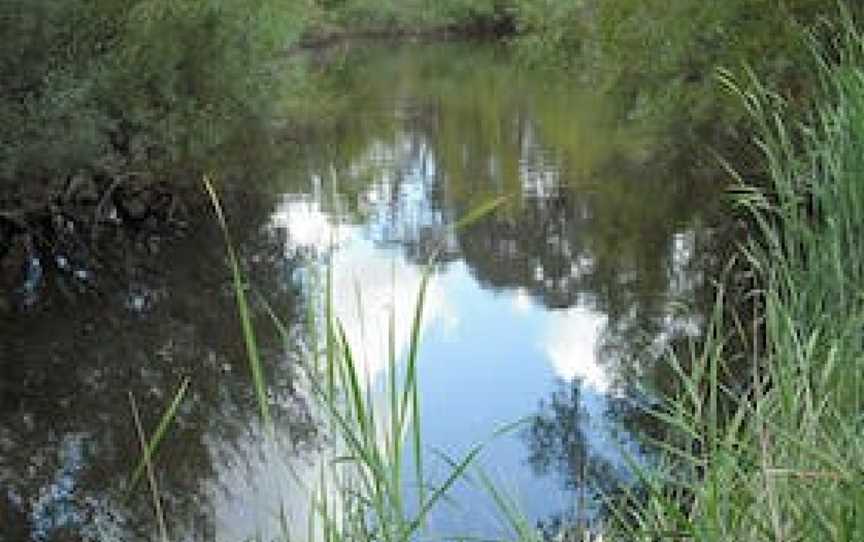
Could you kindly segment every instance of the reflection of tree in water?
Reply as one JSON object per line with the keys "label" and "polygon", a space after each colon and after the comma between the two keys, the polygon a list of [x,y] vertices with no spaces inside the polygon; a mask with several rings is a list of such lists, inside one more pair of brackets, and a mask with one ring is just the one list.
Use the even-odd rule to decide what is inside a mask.
{"label": "reflection of tree in water", "polygon": [[[458,232],[458,248],[480,282],[492,288],[527,290],[548,308],[587,306],[607,315],[611,321],[628,320],[635,314],[654,335],[662,327],[674,264],[675,234],[689,228],[713,189],[694,180],[675,159],[646,161],[638,128],[618,120],[621,112],[611,100],[543,74],[517,70],[499,51],[455,44],[439,48],[388,50],[377,55],[368,48],[348,49],[342,61],[322,70],[322,85],[335,80],[349,90],[345,109],[360,113],[344,114],[323,149],[313,149],[311,169],[324,179],[336,172],[338,197],[350,214],[362,212],[364,196],[381,191],[396,199],[383,198],[396,211],[379,219],[386,242],[399,242],[416,258],[428,257],[433,232],[499,195],[510,196],[506,211]],[[398,213],[400,187],[413,183],[421,190],[428,213]]]}
{"label": "reflection of tree in water", "polygon": [[689,202],[692,189],[677,186],[671,181],[641,177],[631,180],[625,176],[605,179],[602,187],[580,189],[559,185],[543,197],[524,197],[507,211],[459,232],[459,244],[466,260],[478,281],[490,288],[521,290],[551,309],[585,308],[604,315],[607,320],[599,351],[604,362],[635,362],[634,355],[655,343],[675,325],[678,314],[671,310],[674,301],[685,301],[691,311],[700,283],[698,270],[692,268],[692,252],[699,250],[700,232],[691,224],[697,211]]}
{"label": "reflection of tree in water", "polygon": [[[373,193],[387,210],[376,218],[382,224],[380,240],[401,245],[412,259],[426,260],[443,227],[500,195],[510,197],[500,210],[445,239],[448,259],[461,257],[479,283],[488,289],[524,292],[546,308],[563,311],[574,308],[602,315],[605,324],[595,346],[597,358],[616,385],[623,386],[638,380],[648,388],[661,389],[670,381],[667,367],[660,358],[664,351],[698,333],[706,300],[704,277],[718,275],[700,267],[712,246],[711,234],[701,219],[719,184],[692,172],[691,148],[661,161],[643,150],[635,130],[608,101],[567,85],[557,88],[554,81],[533,82],[530,75],[490,56],[461,54],[458,48],[438,57],[433,51],[384,56],[385,71],[373,63],[344,63],[356,69],[345,80],[362,92],[353,108],[364,113],[351,117],[327,143],[340,159],[326,155],[314,169],[323,177],[334,170],[342,183],[336,190],[351,215],[365,221],[363,198]],[[621,482],[621,473],[587,446],[583,387],[576,381],[548,397],[526,434],[532,464],[540,472],[557,472],[569,488],[612,495]],[[636,407],[629,392],[626,400],[607,399],[603,422],[635,437],[640,444],[659,434],[658,424]],[[422,193],[424,214],[403,206],[402,191],[406,186]]]}
{"label": "reflection of tree in water", "polygon": [[[258,437],[257,406],[249,375],[221,234],[213,224],[146,259],[146,268],[137,261],[111,289],[103,283],[100,294],[72,301],[55,292],[35,313],[4,318],[0,335],[0,540],[66,540],[92,537],[98,521],[116,532],[116,539],[141,539],[153,532],[152,513],[144,484],[128,500],[125,487],[140,454],[129,408],[128,391],[135,394],[145,428],[152,432],[184,376],[192,379],[189,391],[156,457],[158,481],[175,539],[205,539],[213,534],[211,496],[217,470],[246,461],[245,455]],[[228,201],[234,237],[254,284],[268,293],[268,300],[281,314],[290,314],[296,293],[283,282],[290,269],[284,258],[283,238],[260,230],[269,208],[258,196]],[[293,375],[280,343],[264,315],[255,313],[267,376],[272,386],[273,412],[278,424],[290,426],[293,445],[308,441],[312,432],[304,405],[292,394]]]}
{"label": "reflection of tree in water", "polygon": [[[392,211],[377,216],[384,242],[402,244],[412,259],[424,260],[442,237],[442,227],[498,196],[510,196],[502,212],[458,231],[455,239],[445,239],[446,256],[450,260],[460,253],[480,283],[493,289],[522,289],[548,308],[584,307],[602,313],[608,318],[602,349],[605,359],[628,358],[645,344],[651,345],[669,329],[670,298],[693,298],[674,283],[682,265],[678,244],[681,234],[699,229],[696,218],[715,188],[708,182],[696,179],[682,164],[692,163],[690,159],[645,160],[635,128],[619,121],[615,104],[565,82],[533,81],[531,72],[520,72],[492,49],[464,54],[456,44],[450,49],[404,50],[404,54],[373,55],[367,51],[357,51],[364,61],[339,63],[332,76],[358,90],[351,107],[363,114],[349,115],[311,167],[323,177],[336,170],[340,184],[337,190],[349,213],[363,207],[363,197],[379,192],[377,201]],[[423,208],[401,208],[401,188],[412,184],[423,193]]]}
{"label": "reflection of tree in water", "polygon": [[460,233],[460,244],[465,256],[480,283],[496,289],[523,289],[550,308],[565,308],[584,302],[592,292],[591,283],[590,262],[585,261],[584,230],[580,231],[570,193],[551,198],[523,201],[521,210],[514,216],[485,220]]}
{"label": "reflection of tree in water", "polygon": [[563,482],[564,486],[576,495],[575,509],[541,520],[539,524],[542,531],[557,534],[563,526],[576,522],[589,523],[597,518],[597,513],[604,511],[597,504],[601,497],[607,497],[616,493],[629,481],[625,473],[608,458],[609,450],[594,449],[589,442],[589,431],[593,430],[590,425],[595,422],[585,407],[583,385],[578,378],[570,382],[562,382],[557,390],[546,400],[541,401],[537,412],[530,420],[530,424],[522,434],[529,451],[528,462],[536,474],[542,476],[554,475]]}
{"label": "reflection of tree in water", "polygon": [[530,425],[523,434],[529,450],[528,461],[537,474],[546,476],[551,473],[563,473],[566,486],[570,489],[579,490],[586,485],[585,476],[589,451],[584,428],[588,416],[581,403],[581,385],[579,379],[574,379],[572,383],[563,385],[546,400],[541,401],[537,414],[532,417]]}

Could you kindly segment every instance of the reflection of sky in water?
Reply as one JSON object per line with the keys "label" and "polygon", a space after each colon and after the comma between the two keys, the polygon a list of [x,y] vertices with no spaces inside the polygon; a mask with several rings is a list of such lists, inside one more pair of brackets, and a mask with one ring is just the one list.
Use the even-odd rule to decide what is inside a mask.
{"label": "reflection of sky in water", "polygon": [[84,437],[80,435],[68,435],[63,441],[59,455],[59,465],[51,483],[47,485],[43,493],[39,497],[33,509],[32,517],[34,525],[34,536],[38,539],[45,539],[54,529],[72,528],[82,523],[82,518],[80,512],[74,505],[73,497],[76,480],[76,473],[81,469],[82,461],[82,445]]}
{"label": "reflection of sky in water", "polygon": [[[442,242],[446,258],[429,286],[423,322],[419,366],[425,447],[457,458],[504,425],[533,415],[564,383],[579,381],[578,408],[587,454],[615,471],[625,471],[625,454],[638,455],[638,445],[608,413],[623,395],[603,348],[616,317],[600,308],[620,300],[617,326],[644,316],[631,301],[638,294],[670,296],[654,306],[665,329],[654,335],[653,347],[663,349],[678,325],[694,331],[700,322],[681,320],[673,300],[691,298],[701,279],[690,267],[695,251],[696,235],[682,225],[667,243],[656,242],[658,267],[668,262],[657,283],[651,282],[655,268],[639,259],[655,256],[641,251],[642,243],[668,239],[666,228],[655,237],[637,235],[641,228],[652,228],[654,216],[620,209],[622,220],[615,222],[619,197],[644,189],[612,175],[602,183],[589,175],[604,153],[593,147],[579,154],[548,146],[539,122],[526,118],[518,123],[518,145],[503,144],[511,134],[501,135],[500,153],[483,154],[486,142],[461,133],[446,142],[443,123],[454,120],[441,114],[431,132],[404,126],[384,137],[370,136],[362,150],[342,169],[324,167],[310,177],[306,193],[285,193],[273,216],[272,226],[287,231],[288,251],[311,255],[315,262],[332,264],[334,309],[370,383],[376,383],[388,359],[388,319],[395,315],[396,355],[400,360],[406,353],[423,262],[432,245]],[[510,434],[493,441],[482,453],[481,464],[518,502],[532,521],[558,513],[576,512],[577,497],[565,488],[564,473],[551,469],[547,475],[538,476],[528,463],[530,452],[523,434]],[[445,229],[481,190],[490,197],[508,190],[520,200],[516,216],[532,221],[508,226],[511,215],[502,219],[504,231],[484,230],[473,242],[482,259],[488,246],[500,250],[482,262],[489,267],[513,265],[513,273],[482,277],[476,260],[460,258],[460,243],[467,255],[470,241]],[[490,501],[464,483],[452,495],[459,508],[438,508],[432,519],[433,527],[448,534],[500,534]],[[248,480],[258,480],[273,495],[285,495],[274,488],[266,457]],[[609,285],[622,290],[604,306],[596,289]],[[443,480],[449,471],[444,464],[431,461],[432,479]],[[599,137],[585,127],[561,129],[566,133]],[[496,284],[495,279],[508,286],[496,290],[480,284]],[[611,274],[611,281],[597,283],[598,274]],[[455,130],[474,126],[465,117]],[[594,181],[608,189],[601,193],[590,186]],[[592,114],[573,122],[590,125]],[[570,192],[574,180],[585,192]],[[233,519],[235,525],[262,518]],[[574,137],[581,150],[588,139]],[[597,197],[607,205],[597,208]],[[447,175],[462,175],[458,182]]]}
{"label": "reflection of sky in water", "polygon": [[268,441],[261,447],[257,440],[244,451],[245,461],[239,461],[230,468],[222,469],[211,487],[212,505],[216,513],[216,540],[223,542],[235,542],[257,536],[262,540],[275,539],[283,534],[281,528],[281,517],[283,513],[293,540],[303,540],[309,512],[309,493],[316,485],[319,464],[315,458],[297,459],[292,451],[281,447],[272,441]]}
{"label": "reflection of sky in water", "polygon": [[[396,357],[401,358],[407,348],[410,328],[423,271],[420,267],[406,262],[398,250],[379,247],[363,235],[362,227],[358,226],[333,224],[314,204],[301,197],[296,199],[287,196],[274,216],[274,225],[287,228],[292,243],[312,245],[320,255],[335,247],[329,259],[332,269],[332,292],[335,315],[344,327],[349,343],[372,378],[385,369],[388,351],[388,323],[392,310],[395,323]],[[429,286],[424,312],[424,327],[445,317],[447,297],[437,282],[433,281]]]}
{"label": "reflection of sky in water", "polygon": [[[479,95],[457,78],[450,91],[430,90],[435,99],[421,99],[415,115],[395,106],[396,125],[371,130],[365,121],[349,125],[346,157],[335,137],[336,160],[328,153],[312,157],[307,185],[283,194],[270,224],[288,233],[285,253],[332,264],[335,310],[371,382],[380,376],[386,359],[388,315],[395,314],[397,357],[404,357],[424,260],[438,242],[443,243],[443,264],[429,286],[419,364],[425,446],[457,457],[505,424],[539,413],[566,381],[579,381],[576,410],[589,454],[617,468],[623,466],[622,448],[635,454],[636,446],[607,412],[620,404],[622,371],[641,371],[611,359],[627,348],[660,351],[682,332],[694,334],[702,322],[682,308],[704,279],[692,266],[704,240],[679,200],[637,162],[627,161],[628,145],[617,145],[591,113],[551,100],[547,87],[506,89],[499,82],[512,80],[475,80]],[[237,434],[227,438],[215,430],[206,449],[213,456],[210,500],[201,501],[202,516],[216,515],[215,539],[235,542],[260,532],[264,541],[276,535],[281,504],[302,538],[309,498],[297,485],[315,485],[320,458],[290,460],[293,450],[261,447],[262,435]],[[161,369],[142,362],[139,377],[158,406],[175,350],[178,359],[206,357],[205,368],[232,371],[233,349],[218,357],[205,345],[219,335],[234,346],[243,365],[242,338],[225,331],[238,329],[232,318],[207,319],[206,311],[233,316],[233,303],[221,277],[178,292],[146,277],[124,288],[121,307],[147,323],[147,316],[174,328],[153,356]],[[482,464],[505,490],[514,494],[532,520],[575,508],[578,499],[564,488],[565,474],[554,465],[541,477],[527,464],[530,452],[525,434],[512,434],[493,441],[482,454]],[[73,500],[86,481],[79,465],[92,453],[86,431],[58,434],[44,480],[27,513],[37,536],[83,522]],[[460,534],[496,533],[493,507],[477,491],[461,484],[453,495],[462,508],[439,509],[433,523],[438,529]],[[476,230],[454,233],[444,227],[482,201],[504,192],[514,197],[494,222],[475,224]],[[266,267],[268,293],[279,292],[291,279]],[[224,274],[220,236],[212,242],[218,256],[207,265]],[[187,298],[175,316],[159,309],[183,293]],[[0,496],[19,508],[26,497],[0,487]],[[432,461],[430,475],[439,482],[448,474],[442,464]],[[648,341],[631,340],[646,320],[651,324]],[[190,249],[191,259],[178,269],[201,267],[201,253]],[[309,285],[313,273],[290,268],[291,277]],[[281,238],[273,237],[274,259],[283,264]],[[379,93],[388,100],[396,82],[388,77]],[[113,345],[104,351],[126,357],[130,350]],[[237,411],[238,427],[245,427],[249,413]],[[246,377],[237,366],[235,379],[246,390]],[[87,509],[108,510],[107,504],[89,503]],[[224,304],[191,302],[207,296]],[[426,71],[438,78],[445,65]],[[233,412],[224,411],[221,420],[233,419]],[[140,364],[139,351],[128,357]],[[499,92],[519,100],[498,99]],[[448,55],[446,67],[459,59]],[[161,326],[153,334],[162,341]]]}
{"label": "reflection of sky in water", "polygon": [[[520,290],[497,292],[482,289],[464,262],[446,264],[430,284],[424,315],[419,375],[421,386],[425,446],[458,457],[502,426],[535,413],[539,403],[562,381],[582,381],[581,399],[589,451],[619,468],[624,468],[623,449],[635,454],[635,445],[621,441],[606,416],[609,394],[615,393],[612,379],[598,357],[598,345],[607,317],[588,307],[575,306],[564,310],[548,310]],[[397,358],[405,354],[422,268],[405,260],[401,251],[381,242],[382,222],[393,220],[394,207],[402,219],[415,224],[430,216],[420,182],[401,184],[398,194],[384,181],[371,188],[364,201],[386,208],[371,213],[372,221],[362,226],[339,224],[307,196],[286,196],[274,216],[274,226],[287,229],[291,242],[313,248],[318,255],[332,251],[334,306],[348,338],[363,360],[366,373],[373,380],[384,370],[387,357],[387,328],[390,311],[395,309]],[[554,476],[536,477],[528,464],[524,441],[514,434],[497,439],[484,451],[482,464],[522,505],[529,517],[539,518],[563,511],[573,512],[576,500]],[[461,508],[440,507],[433,517],[433,526],[454,532],[495,532],[494,509],[478,492],[462,484],[452,495]],[[431,473],[440,480],[447,474],[440,464]]]}

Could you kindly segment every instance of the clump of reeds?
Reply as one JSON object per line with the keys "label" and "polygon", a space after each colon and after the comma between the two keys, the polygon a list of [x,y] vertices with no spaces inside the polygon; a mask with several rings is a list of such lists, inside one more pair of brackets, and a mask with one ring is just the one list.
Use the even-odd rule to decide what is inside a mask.
{"label": "clump of reeds", "polygon": [[[417,369],[421,325],[426,292],[431,271],[430,267],[424,272],[417,298],[404,368],[398,367],[394,314],[390,313],[388,330],[389,344],[386,367],[380,377],[384,387],[378,386],[357,360],[340,322],[335,318],[332,303],[332,274],[328,271],[325,289],[326,297],[323,321],[319,327],[324,332],[323,351],[311,366],[320,369],[309,378],[331,436],[331,459],[322,465],[321,483],[313,498],[313,516],[310,520],[324,540],[331,541],[360,539],[399,542],[416,538],[430,510],[465,472],[481,449],[479,445],[454,464],[445,480],[436,486],[427,485],[423,463],[423,449]],[[417,489],[410,496],[406,494],[408,476]]]}
{"label": "clump of reeds", "polygon": [[664,443],[666,462],[655,472],[639,472],[646,488],[626,517],[621,514],[617,532],[624,540],[773,541],[864,541],[864,264],[864,40],[849,21],[839,34],[830,53],[817,50],[822,84],[816,110],[807,122],[791,122],[781,97],[752,80],[746,90],[723,73],[720,80],[742,99],[759,128],[757,143],[768,166],[768,186],[748,186],[740,178],[736,198],[749,212],[757,229],[741,252],[756,278],[757,312],[740,320],[749,322],[752,345],[746,355],[750,366],[749,386],[727,387],[720,376],[734,354],[726,345],[743,324],[723,320],[723,311],[716,311],[703,349],[687,363],[671,360],[679,372],[682,392],[658,412],[674,436]]}
{"label": "clump of reeds", "polygon": [[[305,535],[309,541],[376,540],[384,542],[406,542],[417,539],[431,510],[464,475],[484,446],[480,442],[459,459],[448,459],[450,471],[442,481],[432,484],[425,476],[417,366],[426,293],[435,265],[434,255],[424,270],[417,295],[405,359],[397,359],[395,309],[389,314],[387,361],[379,384],[357,358],[334,308],[332,268],[328,267],[310,295],[322,297],[322,304],[310,303],[306,322],[309,359],[302,362],[310,394],[317,406],[327,444],[320,461],[317,487],[309,488],[310,504]],[[204,183],[224,233],[237,303],[247,349],[250,371],[260,406],[261,421],[271,433],[273,429],[267,406],[268,399],[254,328],[251,323],[248,287],[239,264],[217,196],[210,181],[205,178]],[[495,209],[504,199],[498,198],[478,207],[451,227],[466,227]],[[271,311],[272,320],[288,339],[290,333],[278,316]],[[283,534],[287,539],[296,535],[296,530],[283,523]]]}

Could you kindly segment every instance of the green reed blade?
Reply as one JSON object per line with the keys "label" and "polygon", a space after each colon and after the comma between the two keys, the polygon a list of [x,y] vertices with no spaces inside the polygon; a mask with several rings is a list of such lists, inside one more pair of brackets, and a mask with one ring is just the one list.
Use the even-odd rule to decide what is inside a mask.
{"label": "green reed blade", "polygon": [[186,376],[182,381],[170,404],[161,417],[158,425],[146,447],[144,448],[142,457],[139,461],[130,479],[129,492],[133,490],[140,478],[146,468],[148,462],[150,462],[176,416],[177,411],[184,398],[190,383],[190,379]]}
{"label": "green reed blade", "polygon": [[264,375],[257,344],[255,332],[250,313],[250,307],[246,295],[247,286],[244,282],[238,259],[236,255],[222,207],[211,180],[208,176],[204,176],[203,183],[209,196],[223,234],[232,274],[234,290],[251,374],[258,402],[261,418],[266,427],[272,431],[272,422],[269,411],[269,404]]}

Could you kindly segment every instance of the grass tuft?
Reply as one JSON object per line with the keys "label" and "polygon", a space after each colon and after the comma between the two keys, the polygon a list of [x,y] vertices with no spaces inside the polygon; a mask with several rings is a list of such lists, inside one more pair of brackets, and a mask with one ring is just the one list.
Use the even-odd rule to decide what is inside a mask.
{"label": "grass tuft", "polygon": [[722,321],[723,292],[704,346],[688,365],[671,360],[679,375],[681,391],[656,415],[669,429],[664,464],[655,471],[640,473],[649,491],[628,516],[620,515],[616,532],[625,540],[681,539],[707,541],[816,540],[844,541],[864,539],[864,437],[861,413],[864,409],[864,341],[860,340],[864,322],[864,151],[864,40],[850,23],[837,39],[840,54],[816,51],[822,84],[817,108],[806,123],[790,123],[784,99],[751,77],[746,88],[724,72],[720,82],[742,102],[759,130],[756,142],[767,163],[767,185],[741,185],[735,188],[738,203],[750,214],[755,230],[741,251],[756,281],[751,295],[756,299],[750,352],[744,353],[749,370],[744,387],[729,388],[720,377],[743,355],[730,349],[728,338],[743,331],[741,324]]}

